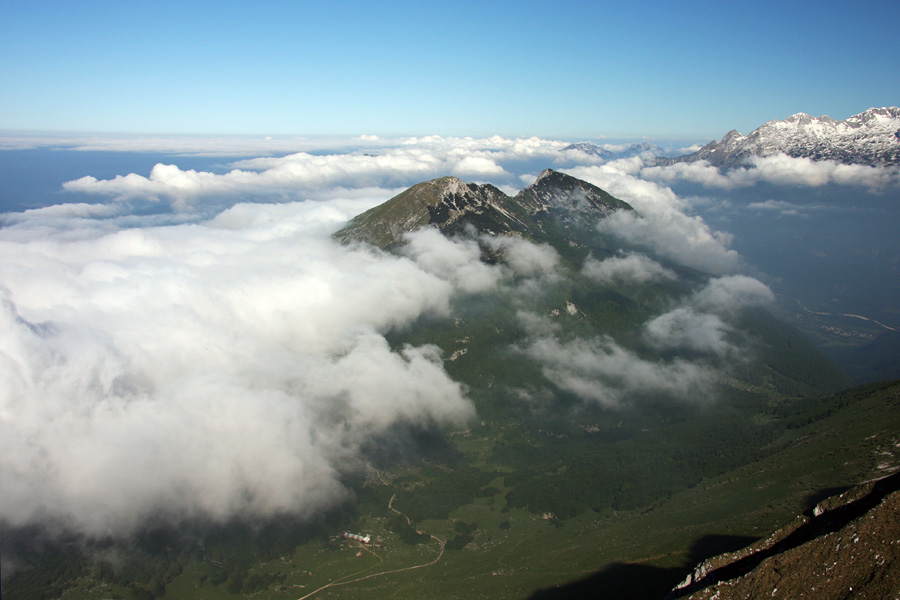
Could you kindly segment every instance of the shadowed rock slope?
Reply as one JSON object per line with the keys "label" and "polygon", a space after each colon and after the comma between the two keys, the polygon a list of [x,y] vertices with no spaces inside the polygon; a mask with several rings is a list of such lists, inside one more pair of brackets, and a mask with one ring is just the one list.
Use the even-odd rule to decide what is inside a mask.
{"label": "shadowed rock slope", "polygon": [[687,579],[669,595],[666,599],[725,600],[764,598],[787,599],[810,598],[821,600],[852,598],[896,598],[900,592],[900,472],[857,486],[844,493],[821,502],[811,511],[765,539],[736,552],[724,554],[701,563]]}

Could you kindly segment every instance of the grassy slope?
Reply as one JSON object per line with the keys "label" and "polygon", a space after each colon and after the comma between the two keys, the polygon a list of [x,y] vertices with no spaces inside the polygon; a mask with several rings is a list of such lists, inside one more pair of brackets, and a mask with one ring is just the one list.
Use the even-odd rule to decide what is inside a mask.
{"label": "grassy slope", "polygon": [[[326,598],[524,598],[542,589],[538,597],[563,597],[605,590],[613,596],[657,597],[703,558],[770,532],[829,493],[876,476],[900,465],[900,381],[890,384],[865,386],[825,400],[804,400],[805,406],[788,406],[776,417],[787,427],[758,460],[709,478],[638,509],[589,511],[562,521],[507,505],[508,484],[502,466],[490,463],[492,437],[473,433],[453,438],[462,455],[444,462],[398,468],[380,474],[361,487],[357,514],[348,526],[377,536],[381,547],[368,551],[322,534],[295,545],[288,542],[265,553],[264,542],[241,561],[227,536],[188,557],[171,561],[167,586],[155,590],[162,598],[299,598],[325,584],[428,563],[436,558],[441,547],[432,538],[413,545],[404,540],[387,502],[396,494],[393,507],[409,514],[451,508],[439,518],[421,518],[415,527],[447,541],[456,539],[463,549],[447,550],[437,564],[325,589],[314,597]],[[99,581],[101,574],[96,566],[82,568],[80,577],[68,577],[78,583],[57,598],[143,597],[132,589]],[[432,484],[440,488],[466,490],[458,497],[437,497],[431,510],[405,503]],[[18,586],[4,587],[5,598],[23,597],[21,581]],[[238,593],[234,580],[239,579],[244,589]]]}

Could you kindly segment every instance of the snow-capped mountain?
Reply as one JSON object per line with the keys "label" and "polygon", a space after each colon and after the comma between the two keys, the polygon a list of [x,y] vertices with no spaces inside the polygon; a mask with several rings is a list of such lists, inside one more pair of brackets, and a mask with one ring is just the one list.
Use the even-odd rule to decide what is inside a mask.
{"label": "snow-capped mountain", "polygon": [[900,107],[872,108],[844,120],[836,120],[827,116],[813,117],[804,113],[795,114],[784,120],[769,121],[746,136],[735,130],[730,131],[719,141],[712,141],[695,153],[672,159],[659,159],[660,165],[705,160],[716,167],[729,168],[741,165],[754,156],[765,157],[783,153],[792,157],[802,157],[817,160],[831,160],[846,164],[881,165],[900,165]]}

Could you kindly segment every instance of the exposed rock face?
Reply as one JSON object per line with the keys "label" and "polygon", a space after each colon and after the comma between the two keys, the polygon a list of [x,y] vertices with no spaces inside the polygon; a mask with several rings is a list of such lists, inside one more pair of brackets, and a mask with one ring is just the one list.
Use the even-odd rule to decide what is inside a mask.
{"label": "exposed rock face", "polygon": [[818,160],[832,160],[846,164],[883,165],[900,165],[900,107],[872,108],[842,121],[825,116],[813,117],[804,113],[795,114],[784,120],[769,121],[746,136],[735,130],[728,132],[721,141],[714,141],[692,154],[672,159],[659,159],[659,165],[704,160],[717,167],[729,168],[741,165],[754,156],[767,157],[782,153],[792,157],[800,157]]}
{"label": "exposed rock face", "polygon": [[819,503],[811,513],[800,517],[768,538],[739,551],[712,558],[700,564],[688,578],[669,595],[667,599],[722,600],[767,598],[791,600],[802,598],[822,600],[852,598],[883,599],[900,597],[900,473],[856,487],[842,494]]}
{"label": "exposed rock face", "polygon": [[384,248],[400,244],[404,234],[432,225],[445,233],[458,233],[470,226],[482,233],[505,235],[512,234],[543,241],[551,228],[591,227],[598,220],[617,210],[632,210],[631,206],[591,184],[547,168],[530,187],[526,187],[512,198],[490,184],[465,183],[454,177],[446,177],[418,184],[380,205],[355,217],[333,236],[341,242],[362,241]]}

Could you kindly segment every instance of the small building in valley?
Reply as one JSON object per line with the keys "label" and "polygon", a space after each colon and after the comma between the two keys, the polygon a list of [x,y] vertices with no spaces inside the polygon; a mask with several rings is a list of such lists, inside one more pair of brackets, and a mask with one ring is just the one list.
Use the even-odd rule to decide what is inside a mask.
{"label": "small building in valley", "polygon": [[345,538],[357,541],[367,545],[371,543],[371,537],[367,535],[365,536],[345,531],[343,535]]}

